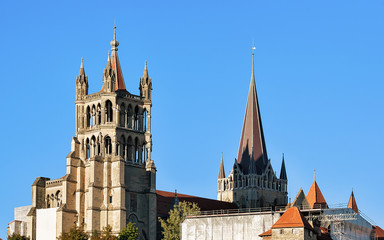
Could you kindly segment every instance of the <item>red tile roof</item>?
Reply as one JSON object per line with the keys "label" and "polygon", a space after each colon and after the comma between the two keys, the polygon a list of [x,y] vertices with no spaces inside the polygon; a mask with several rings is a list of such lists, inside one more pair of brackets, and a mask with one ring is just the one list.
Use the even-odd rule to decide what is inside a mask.
{"label": "red tile roof", "polygon": [[286,211],[272,227],[272,229],[281,228],[294,228],[303,227],[313,231],[314,230],[312,227],[305,218],[303,214],[301,213],[297,207],[291,207]]}
{"label": "red tile roof", "polygon": [[[211,210],[230,209],[236,209],[238,208],[236,204],[227,202],[210,199],[189,195],[177,193],[177,197],[180,202],[184,201],[197,203],[198,207],[203,211]],[[163,217],[167,216],[176,193],[166,191],[156,190],[157,196],[157,210],[158,216]]]}
{"label": "red tile roof", "polygon": [[346,207],[353,209],[356,213],[360,213],[359,212],[356,202],[353,191],[352,191],[348,204],[348,206]]}
{"label": "red tile roof", "polygon": [[306,197],[309,204],[311,208],[328,208],[328,206],[325,200],[319,187],[318,186],[316,181],[314,181],[309,191],[308,192]]}
{"label": "red tile roof", "polygon": [[113,72],[114,71],[116,79],[115,80],[115,91],[120,90],[126,90],[121,68],[119,61],[119,59],[116,51],[112,51],[111,58],[111,63]]}
{"label": "red tile roof", "polygon": [[259,235],[259,237],[273,236],[272,235],[272,229],[269,230]]}
{"label": "red tile roof", "polygon": [[378,226],[373,227],[375,228],[376,236],[377,239],[384,239],[384,230]]}

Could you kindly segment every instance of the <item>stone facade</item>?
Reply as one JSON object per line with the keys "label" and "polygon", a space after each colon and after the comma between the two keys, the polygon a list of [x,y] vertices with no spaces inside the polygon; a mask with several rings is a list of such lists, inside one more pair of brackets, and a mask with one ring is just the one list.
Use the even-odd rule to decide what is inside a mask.
{"label": "stone facade", "polygon": [[112,48],[103,75],[103,87],[98,93],[88,94],[88,78],[85,74],[84,65],[82,60],[79,74],[76,79],[76,130],[71,142],[71,152],[67,155],[66,176],[53,180],[39,176],[32,185],[32,205],[27,218],[27,235],[33,240],[41,238],[37,235],[36,226],[39,221],[37,211],[41,209],[56,208],[56,236],[76,225],[91,234],[94,230],[101,230],[109,224],[112,228],[113,233],[117,233],[126,226],[127,222],[135,222],[139,229],[140,239],[156,239],[156,224],[157,220],[156,199],[156,168],[151,157],[152,146],[151,123],[151,99],[152,81],[149,77],[146,62],[143,75],[139,83],[140,95],[131,94],[126,89],[117,53],[118,42],[115,35],[111,43]]}
{"label": "stone facade", "polygon": [[272,229],[272,236],[269,238],[264,237],[263,240],[269,239],[274,240],[317,240],[317,234],[313,231],[309,230],[305,228],[281,228],[279,229]]}

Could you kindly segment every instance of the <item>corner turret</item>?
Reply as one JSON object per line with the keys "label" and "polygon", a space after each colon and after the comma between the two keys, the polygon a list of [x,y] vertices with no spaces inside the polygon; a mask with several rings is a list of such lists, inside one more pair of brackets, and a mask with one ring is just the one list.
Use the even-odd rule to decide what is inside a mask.
{"label": "corner turret", "polygon": [[152,81],[148,74],[147,63],[147,61],[145,61],[145,62],[145,66],[144,70],[143,75],[140,79],[140,85],[139,87],[140,91],[140,95],[143,99],[147,100],[151,100]]}
{"label": "corner turret", "polygon": [[83,58],[81,58],[81,63],[79,75],[76,78],[76,100],[80,100],[84,98],[87,94],[88,96],[88,79],[86,75],[85,74],[83,60]]}

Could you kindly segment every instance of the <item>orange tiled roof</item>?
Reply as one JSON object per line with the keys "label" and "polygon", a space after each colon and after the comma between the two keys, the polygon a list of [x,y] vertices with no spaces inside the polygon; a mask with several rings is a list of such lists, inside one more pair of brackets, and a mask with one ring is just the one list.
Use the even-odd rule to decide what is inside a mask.
{"label": "orange tiled roof", "polygon": [[126,90],[124,81],[121,68],[119,61],[119,59],[116,51],[112,51],[111,58],[111,63],[113,72],[114,70],[115,75],[117,78],[115,82],[115,91],[120,90]]}
{"label": "orange tiled roof", "polygon": [[356,213],[360,213],[359,212],[356,202],[353,191],[352,191],[348,204],[348,206],[346,207],[353,209]]}
{"label": "orange tiled roof", "polygon": [[312,226],[311,226],[297,207],[292,207],[287,210],[272,227],[272,229],[279,228],[289,228],[302,227],[306,228],[310,230],[313,230]]}
{"label": "orange tiled roof", "polygon": [[309,204],[311,208],[317,208],[319,207],[324,208],[328,208],[328,206],[316,181],[314,181],[306,197]]}
{"label": "orange tiled roof", "polygon": [[384,230],[378,226],[375,226],[376,237],[379,239],[384,239]]}
{"label": "orange tiled roof", "polygon": [[[198,207],[203,211],[211,210],[232,209],[238,209],[237,205],[234,203],[227,202],[210,199],[189,195],[177,193],[177,197],[180,202],[184,201],[197,203]],[[167,216],[176,193],[166,191],[156,190],[157,198],[157,210],[158,216],[163,217]]]}
{"label": "orange tiled roof", "polygon": [[273,236],[272,235],[272,229],[269,230],[259,235],[259,237]]}

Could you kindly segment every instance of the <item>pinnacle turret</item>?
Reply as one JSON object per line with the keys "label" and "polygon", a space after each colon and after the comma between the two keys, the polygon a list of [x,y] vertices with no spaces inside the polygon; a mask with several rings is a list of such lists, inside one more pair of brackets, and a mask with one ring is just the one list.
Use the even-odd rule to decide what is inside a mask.
{"label": "pinnacle turret", "polygon": [[139,87],[140,91],[140,96],[145,99],[151,99],[151,95],[152,85],[151,79],[149,76],[148,72],[147,61],[145,61],[145,65],[143,73],[143,75],[140,79],[140,83]]}
{"label": "pinnacle turret", "polygon": [[88,95],[88,79],[86,75],[85,74],[83,59],[82,57],[81,59],[81,64],[79,74],[76,78],[76,100],[78,100],[83,99],[85,95]]}
{"label": "pinnacle turret", "polygon": [[219,171],[218,177],[219,179],[221,178],[225,178],[225,173],[223,161],[223,152],[221,155],[221,161]]}
{"label": "pinnacle turret", "polygon": [[280,174],[280,179],[287,180],[286,168],[285,165],[284,155],[283,153],[282,162]]}

